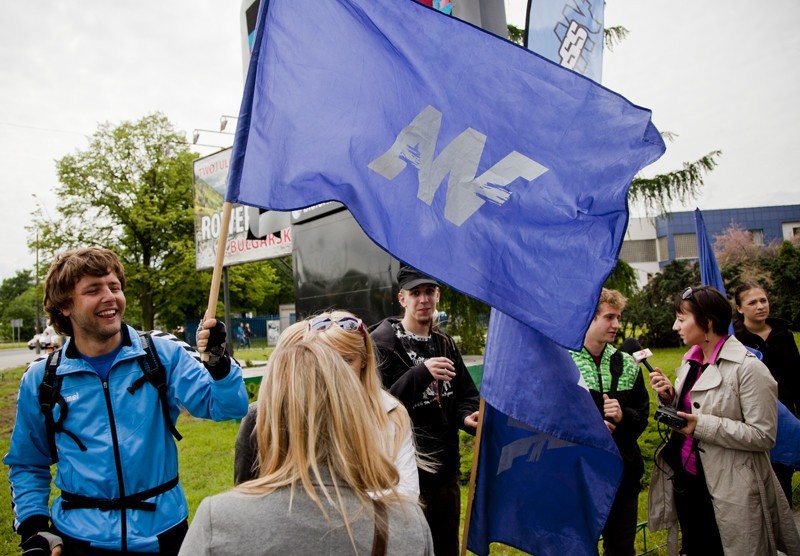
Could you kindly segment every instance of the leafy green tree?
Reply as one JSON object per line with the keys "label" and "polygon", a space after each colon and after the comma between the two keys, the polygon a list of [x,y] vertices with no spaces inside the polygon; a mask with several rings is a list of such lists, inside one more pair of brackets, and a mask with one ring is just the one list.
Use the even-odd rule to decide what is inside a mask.
{"label": "leafy green tree", "polygon": [[442,286],[439,308],[447,313],[447,332],[458,340],[458,346],[462,354],[479,355],[483,353],[485,345],[485,337],[490,309],[488,305],[445,286]]}
{"label": "leafy green tree", "polygon": [[619,258],[614,269],[604,285],[605,288],[616,290],[623,294],[625,297],[630,298],[634,295],[637,289],[637,278],[635,270],[627,263]]}
{"label": "leafy green tree", "polygon": [[32,286],[9,301],[5,306],[2,313],[0,329],[3,337],[10,340],[12,335],[10,323],[11,319],[22,319],[23,323],[20,333],[20,339],[26,341],[34,336],[34,325],[36,318],[36,305],[41,303],[41,299],[37,292],[37,288]]}
{"label": "leafy green tree", "polygon": [[[781,245],[775,258],[770,265],[772,284],[769,288],[770,296],[770,315],[796,321],[800,319],[796,318],[800,311],[800,247],[788,241],[784,241]],[[800,324],[795,321],[795,325]]]}
{"label": "leafy green tree", "polygon": [[287,292],[291,296],[287,302],[292,303],[294,300],[290,274],[288,278],[289,289],[286,291],[287,281],[286,273],[278,270],[275,262],[267,260],[235,266],[229,269],[229,287],[231,299],[231,312],[244,314],[245,312],[277,314],[279,303],[285,302]]}
{"label": "leafy green tree", "polygon": [[650,347],[666,347],[679,345],[679,338],[672,328],[674,321],[673,303],[676,295],[680,294],[687,286],[692,286],[700,284],[700,272],[698,266],[677,259],[669,264],[636,294],[631,298],[622,316],[624,333],[638,338],[643,345]]}
{"label": "leafy green tree", "polygon": [[156,317],[163,313],[172,319],[184,301],[196,293],[197,274],[194,270],[192,178],[192,162],[196,155],[187,149],[181,136],[163,114],[155,113],[136,121],[125,121],[118,125],[103,123],[90,139],[89,146],[57,161],[59,207],[58,221],[40,220],[40,252],[52,258],[55,252],[74,247],[95,245],[109,248],[118,254],[125,267],[129,308],[128,321],[147,329],[153,328]]}
{"label": "leafy green tree", "polygon": [[511,24],[507,24],[508,32],[508,37],[510,41],[519,45],[524,45],[524,35],[523,30]]}
{"label": "leafy green tree", "polygon": [[293,274],[292,269],[292,260],[291,256],[287,256],[280,259],[274,259],[266,262],[273,270],[272,276],[274,287],[269,289],[262,302],[257,308],[258,314],[278,314],[280,304],[291,304],[295,302]]}
{"label": "leafy green tree", "polygon": [[0,286],[0,314],[10,302],[20,295],[27,291],[34,283],[31,270],[19,270],[13,277],[3,280]]}
{"label": "leafy green tree", "polygon": [[[11,340],[11,332],[10,319],[23,318],[23,327],[22,332],[23,338],[32,336],[34,328],[36,308],[37,303],[41,305],[41,298],[37,294],[31,270],[20,270],[12,277],[5,279],[0,284],[0,335],[3,339]],[[30,303],[29,311],[25,310],[25,303]],[[25,296],[25,300],[19,300],[20,296]]]}

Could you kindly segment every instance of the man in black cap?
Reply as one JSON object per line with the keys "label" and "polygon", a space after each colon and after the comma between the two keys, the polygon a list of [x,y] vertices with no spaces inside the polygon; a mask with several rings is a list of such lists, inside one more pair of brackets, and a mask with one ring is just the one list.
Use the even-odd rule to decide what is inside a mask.
{"label": "man in black cap", "polygon": [[440,294],[438,282],[403,264],[398,274],[399,290],[398,299],[405,312],[402,319],[388,318],[379,323],[371,335],[378,352],[379,368],[384,386],[405,405],[413,422],[417,449],[429,469],[419,469],[421,501],[434,541],[434,551],[437,556],[458,555],[458,535],[460,515],[460,489],[458,480],[460,467],[458,428],[474,435],[477,426],[479,395],[474,383],[452,338],[436,327],[437,309]]}

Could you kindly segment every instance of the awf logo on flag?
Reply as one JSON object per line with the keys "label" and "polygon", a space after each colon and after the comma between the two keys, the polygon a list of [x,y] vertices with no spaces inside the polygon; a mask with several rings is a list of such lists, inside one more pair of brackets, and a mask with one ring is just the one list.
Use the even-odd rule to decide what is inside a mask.
{"label": "awf logo on flag", "polygon": [[444,218],[458,227],[487,201],[500,205],[504,204],[512,194],[509,184],[520,178],[530,183],[547,170],[544,166],[514,150],[478,177],[476,175],[487,137],[471,127],[461,133],[434,158],[442,121],[442,113],[429,105],[406,127],[400,132],[391,148],[369,164],[369,168],[391,181],[410,164],[417,170],[419,183],[417,197],[430,206],[439,187],[445,178],[449,176],[444,206]]}

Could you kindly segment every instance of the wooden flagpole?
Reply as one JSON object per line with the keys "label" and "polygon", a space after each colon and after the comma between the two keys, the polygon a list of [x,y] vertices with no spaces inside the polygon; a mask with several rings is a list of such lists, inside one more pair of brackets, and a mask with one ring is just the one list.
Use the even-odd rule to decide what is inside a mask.
{"label": "wooden flagpole", "polygon": [[[218,241],[217,243],[215,263],[214,265],[207,309],[203,320],[215,318],[224,258],[226,250],[228,231],[232,210],[232,203],[224,201]],[[202,350],[201,357],[204,361],[208,360],[208,355]]]}
{"label": "wooden flagpole", "polygon": [[461,556],[465,556],[467,551],[467,540],[471,518],[471,514],[474,496],[477,471],[480,451],[483,423],[484,409],[485,401],[481,395],[479,406],[478,426],[473,451],[473,459],[468,491],[468,496],[460,553]]}

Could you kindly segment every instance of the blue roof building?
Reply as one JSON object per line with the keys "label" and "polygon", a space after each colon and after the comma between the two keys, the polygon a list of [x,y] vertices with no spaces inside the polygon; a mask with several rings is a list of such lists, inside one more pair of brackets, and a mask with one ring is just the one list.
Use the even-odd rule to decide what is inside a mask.
{"label": "blue roof building", "polygon": [[[654,274],[674,260],[697,260],[698,254],[695,226],[694,210],[670,213],[652,218],[631,218],[620,255],[621,259],[627,262],[637,270],[638,282],[641,288]],[[723,234],[732,225],[751,231],[755,243],[764,245],[800,237],[800,205],[777,206],[711,210],[701,211],[712,243],[716,236]]]}

